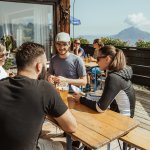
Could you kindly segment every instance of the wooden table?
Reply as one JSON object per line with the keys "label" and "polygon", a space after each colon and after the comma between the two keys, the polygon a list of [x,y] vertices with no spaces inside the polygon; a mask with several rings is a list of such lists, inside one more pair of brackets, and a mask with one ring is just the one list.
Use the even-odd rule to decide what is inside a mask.
{"label": "wooden table", "polygon": [[93,68],[94,67],[98,67],[98,64],[95,62],[88,62],[90,63],[85,63],[85,66],[88,67]]}
{"label": "wooden table", "polygon": [[71,150],[71,144],[70,137],[81,142],[85,145],[92,149],[96,149],[101,147],[105,145],[127,133],[138,126],[139,123],[133,119],[122,115],[118,113],[108,110],[107,111],[103,113],[99,113],[94,111],[87,107],[79,103],[75,103],[71,95],[69,95],[68,100],[70,110],[75,117],[77,121],[78,125],[76,132],[72,134],[69,134],[68,139],[68,149]]}

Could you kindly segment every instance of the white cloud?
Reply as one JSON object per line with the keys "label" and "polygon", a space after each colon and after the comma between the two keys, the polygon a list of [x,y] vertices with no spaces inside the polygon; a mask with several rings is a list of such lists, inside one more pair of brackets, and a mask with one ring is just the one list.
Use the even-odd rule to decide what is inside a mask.
{"label": "white cloud", "polygon": [[145,26],[150,25],[150,20],[149,20],[145,17],[144,17],[143,13],[136,13],[138,14],[133,14],[127,15],[129,16],[125,19],[125,23],[129,24],[127,25],[136,26]]}

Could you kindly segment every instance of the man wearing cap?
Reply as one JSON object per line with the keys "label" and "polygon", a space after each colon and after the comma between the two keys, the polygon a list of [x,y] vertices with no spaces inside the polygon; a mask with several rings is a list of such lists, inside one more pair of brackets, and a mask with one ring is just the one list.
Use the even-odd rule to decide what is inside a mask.
{"label": "man wearing cap", "polygon": [[86,77],[86,71],[83,60],[79,57],[74,54],[70,53],[69,50],[71,45],[69,33],[61,32],[57,34],[55,41],[55,45],[58,53],[53,57],[51,58],[50,63],[49,71],[50,75],[48,79],[50,81],[48,82],[53,82],[58,83],[62,81],[64,81],[68,83],[69,84],[77,85],[78,86],[82,85],[86,85],[87,82]]}

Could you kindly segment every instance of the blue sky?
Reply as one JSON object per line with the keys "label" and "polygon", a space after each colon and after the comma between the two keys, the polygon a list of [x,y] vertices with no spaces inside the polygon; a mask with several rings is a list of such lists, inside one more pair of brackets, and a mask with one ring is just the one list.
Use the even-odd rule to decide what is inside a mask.
{"label": "blue sky", "polygon": [[[81,25],[77,26],[74,26],[74,30],[75,36],[86,35],[111,35],[116,34],[122,30],[131,26],[134,26],[145,31],[150,32],[150,0],[75,0],[74,11],[74,15],[76,19],[77,18],[81,20]],[[73,2],[74,0],[70,0],[71,5],[70,12],[71,10],[71,15],[73,15]],[[72,37],[72,33],[73,27],[71,24],[71,35]]]}

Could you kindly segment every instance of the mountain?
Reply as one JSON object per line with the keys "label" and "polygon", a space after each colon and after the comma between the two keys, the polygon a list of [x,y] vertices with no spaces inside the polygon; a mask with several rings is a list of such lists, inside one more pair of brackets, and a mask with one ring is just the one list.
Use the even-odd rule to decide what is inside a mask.
{"label": "mountain", "polygon": [[148,32],[146,32],[134,27],[130,27],[130,28],[125,29],[119,32],[118,34],[110,36],[110,37],[115,38],[121,39],[125,41],[129,41],[132,45],[133,44],[140,39],[146,41],[150,41],[150,33]]}
{"label": "mountain", "polygon": [[148,32],[143,31],[135,27],[130,27],[128,28],[127,28],[121,31],[117,34],[113,35],[82,35],[77,37],[77,38],[79,37],[83,37],[87,39],[90,43],[93,43],[93,40],[97,38],[105,37],[109,37],[117,39],[122,39],[124,41],[129,41],[129,45],[130,45],[134,46],[135,42],[139,40],[140,39],[146,41],[150,41],[150,33]]}

